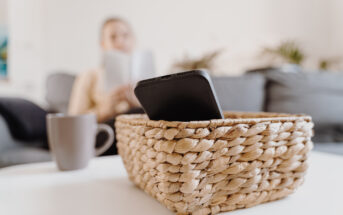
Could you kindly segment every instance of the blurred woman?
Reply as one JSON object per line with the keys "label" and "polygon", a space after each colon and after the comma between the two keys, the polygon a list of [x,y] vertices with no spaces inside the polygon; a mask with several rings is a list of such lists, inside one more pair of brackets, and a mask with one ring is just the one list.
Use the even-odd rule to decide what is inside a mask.
{"label": "blurred woman", "polygon": [[[133,93],[133,89],[130,83],[124,83],[108,92],[105,88],[105,75],[104,66],[98,67],[100,68],[90,70],[78,76],[74,84],[69,104],[69,114],[74,115],[92,113],[96,115],[98,122],[102,122],[108,124],[115,130],[114,125],[114,120],[115,116],[121,113],[140,113],[144,111],[138,108],[138,103]],[[109,18],[103,24],[101,30],[101,47],[104,53],[113,50],[129,54],[134,50],[135,39],[131,27],[127,22],[119,18]],[[117,154],[116,141],[115,141],[111,148],[104,153],[104,155],[108,155]],[[107,138],[104,134],[100,133],[97,138],[97,145],[104,143]]]}
{"label": "blurred woman", "polygon": [[[99,68],[90,70],[78,76],[74,84],[71,96],[68,114],[74,115],[90,113],[94,113],[96,115],[98,122],[105,122],[114,118],[118,114],[126,111],[139,105],[138,104],[133,94],[132,86],[128,83],[123,83],[119,86],[109,92],[105,90],[104,73],[104,69],[103,66]],[[124,20],[120,18],[108,18],[103,24],[101,29],[100,42],[101,47],[104,52],[116,50],[128,54],[132,53],[135,43],[135,39],[130,25]]]}

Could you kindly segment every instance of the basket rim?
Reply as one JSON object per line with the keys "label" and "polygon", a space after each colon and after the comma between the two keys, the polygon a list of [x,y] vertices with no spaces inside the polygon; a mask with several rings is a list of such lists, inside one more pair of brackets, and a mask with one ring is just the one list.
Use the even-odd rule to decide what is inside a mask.
{"label": "basket rim", "polygon": [[[312,122],[312,117],[308,115],[302,114],[272,113],[274,112],[244,112],[224,111],[224,115],[225,119],[217,119],[201,121],[190,121],[186,122],[180,121],[151,120],[149,120],[146,114],[121,114],[116,117],[116,121],[119,122],[127,123],[131,125],[138,125],[159,128],[199,128],[210,127],[229,126],[237,124],[255,124],[265,122],[291,122],[301,120]],[[240,118],[228,118],[233,115],[242,117]]]}

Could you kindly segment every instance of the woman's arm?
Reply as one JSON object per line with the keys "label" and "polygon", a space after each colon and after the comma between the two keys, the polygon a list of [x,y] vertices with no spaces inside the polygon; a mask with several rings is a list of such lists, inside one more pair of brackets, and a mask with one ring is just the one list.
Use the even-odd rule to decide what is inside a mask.
{"label": "woman's arm", "polygon": [[69,102],[69,106],[68,113],[72,115],[75,115],[89,113],[89,111],[93,109],[93,106],[91,96],[91,91],[93,87],[94,83],[94,78],[92,72],[88,72],[82,74],[78,76],[77,77],[73,85],[73,87],[71,95]]}
{"label": "woman's arm", "polygon": [[[96,72],[91,71],[78,76],[74,84],[70,100],[69,109],[68,113],[72,115],[84,114],[89,113],[93,113],[96,115],[98,122],[103,122],[114,117],[120,111],[116,106],[124,99],[122,89],[120,88],[108,94],[104,92],[100,94],[98,93],[94,93],[96,87],[96,83],[98,79]],[[92,98],[96,95],[96,98]]]}

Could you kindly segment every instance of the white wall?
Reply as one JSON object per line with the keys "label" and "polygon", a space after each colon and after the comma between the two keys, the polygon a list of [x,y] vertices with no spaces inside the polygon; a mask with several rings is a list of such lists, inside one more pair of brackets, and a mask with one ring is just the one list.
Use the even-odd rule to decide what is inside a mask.
{"label": "white wall", "polygon": [[334,57],[343,57],[343,10],[342,12],[343,6],[343,1],[341,0],[332,0],[331,14],[331,20],[330,24],[332,31],[330,36],[331,36],[328,42],[330,43],[330,47],[332,51],[331,55]]}
{"label": "white wall", "polygon": [[302,45],[306,52],[312,56],[307,62],[305,66],[314,67],[313,61],[323,55],[330,55],[334,49],[331,40],[343,41],[342,36],[338,37],[332,36],[333,32],[343,36],[343,31],[336,32],[337,26],[332,24],[334,14],[343,20],[339,9],[343,7],[339,0],[240,0],[218,0],[214,1],[206,0],[169,0],[165,1],[151,0],[139,1],[135,0],[11,0],[9,9],[11,41],[10,46],[10,67],[11,83],[5,87],[0,85],[0,93],[14,93],[31,97],[38,101],[43,101],[44,89],[44,80],[47,74],[55,70],[67,70],[78,73],[97,66],[99,61],[100,51],[98,46],[100,25],[106,17],[116,15],[123,17],[130,21],[138,38],[139,47],[152,49],[155,53],[158,72],[162,74],[166,73],[174,61],[183,57],[185,53],[195,56],[201,55],[207,51],[225,48],[218,62],[216,74],[240,74],[246,69],[263,64],[256,55],[263,46],[275,44],[284,39],[297,39]]}
{"label": "white wall", "polygon": [[153,0],[138,1],[132,0],[102,0],[98,1],[88,0],[77,0],[71,1],[62,0],[58,1],[44,1],[44,26],[46,58],[46,65],[48,70],[59,68],[71,69],[77,71],[82,71],[97,64],[99,55],[98,42],[99,27],[104,18],[113,15],[118,15],[126,18],[131,22],[139,40],[139,45],[146,48],[152,48],[156,55],[159,73],[165,73],[169,68],[172,62],[183,57],[185,52],[191,55],[200,55],[207,51],[224,48],[224,55],[221,60],[218,73],[241,73],[246,67],[254,66],[255,53],[259,51],[262,46],[275,43],[283,39],[296,39],[303,44],[304,48],[315,56],[328,52],[325,42],[320,42],[329,35],[329,24],[328,9],[330,5],[324,0],[261,0],[257,1],[251,0],[234,1],[230,0],[190,0],[186,1],[176,0],[163,1]]}
{"label": "white wall", "polygon": [[43,60],[42,56],[44,56],[43,52],[42,41],[43,34],[41,26],[41,0],[7,0],[8,4],[9,41],[9,82],[5,83],[0,83],[0,95],[26,97],[38,101],[42,101],[44,92],[42,84],[44,79],[43,75],[44,71]]}
{"label": "white wall", "polygon": [[8,20],[7,15],[8,15],[7,12],[8,12],[7,9],[8,6],[7,1],[2,0],[1,2],[0,0],[0,24],[4,24],[7,23]]}

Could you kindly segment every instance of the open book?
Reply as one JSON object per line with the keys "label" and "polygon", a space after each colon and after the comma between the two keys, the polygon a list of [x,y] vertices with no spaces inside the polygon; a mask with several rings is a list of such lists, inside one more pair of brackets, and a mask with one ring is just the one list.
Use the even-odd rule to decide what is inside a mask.
{"label": "open book", "polygon": [[112,89],[122,84],[132,83],[133,84],[140,80],[155,77],[155,70],[152,53],[148,51],[136,51],[130,55],[117,51],[110,51],[105,53],[104,57],[105,75],[105,88],[107,91]]}

